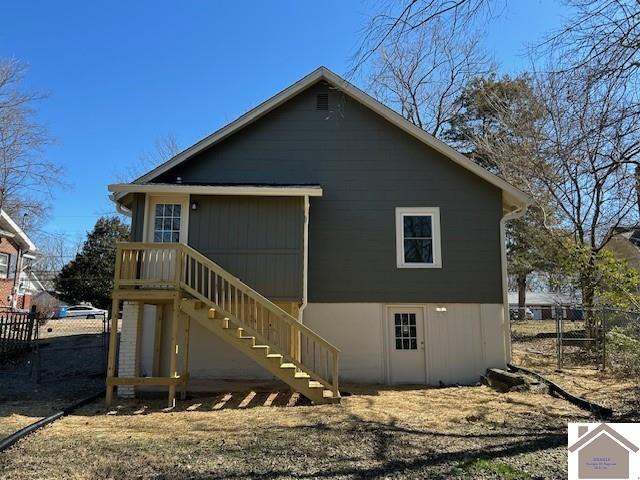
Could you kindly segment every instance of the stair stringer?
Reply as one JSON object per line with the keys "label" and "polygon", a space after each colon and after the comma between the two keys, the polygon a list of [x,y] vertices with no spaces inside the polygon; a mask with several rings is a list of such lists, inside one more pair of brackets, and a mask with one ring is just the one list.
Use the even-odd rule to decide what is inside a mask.
{"label": "stair stringer", "polygon": [[[224,341],[268,371],[293,389],[306,397],[315,404],[328,403],[335,403],[339,401],[339,397],[334,397],[332,392],[324,387],[320,382],[314,381],[304,368],[287,362],[285,356],[268,344],[256,346],[256,337],[250,334],[242,335],[245,329],[236,325],[229,317],[215,317],[217,312],[213,306],[206,308],[197,308],[198,304],[210,304],[194,299],[183,299],[180,303],[181,310]],[[214,319],[210,316],[213,311]]]}

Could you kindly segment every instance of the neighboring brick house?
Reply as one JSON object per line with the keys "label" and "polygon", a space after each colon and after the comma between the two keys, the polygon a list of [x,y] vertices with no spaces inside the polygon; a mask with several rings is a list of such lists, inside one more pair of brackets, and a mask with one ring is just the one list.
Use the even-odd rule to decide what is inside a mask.
{"label": "neighboring brick house", "polygon": [[18,309],[29,309],[31,305],[32,289],[27,271],[37,249],[33,242],[5,211],[0,211],[0,307],[6,307]]}

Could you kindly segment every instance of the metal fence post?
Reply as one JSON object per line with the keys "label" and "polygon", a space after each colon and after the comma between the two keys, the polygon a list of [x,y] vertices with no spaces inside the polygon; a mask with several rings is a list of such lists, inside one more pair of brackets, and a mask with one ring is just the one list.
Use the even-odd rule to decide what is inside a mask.
{"label": "metal fence post", "polygon": [[606,327],[607,313],[607,309],[603,307],[602,312],[601,320],[602,324],[601,326],[602,336],[602,370],[604,371],[606,368]]}
{"label": "metal fence post", "polygon": [[40,323],[37,317],[37,307],[34,305],[32,305],[29,315],[30,322],[32,322],[34,326],[35,330],[35,353],[34,357],[35,369],[35,382],[40,385],[41,379],[41,363],[40,340]]}

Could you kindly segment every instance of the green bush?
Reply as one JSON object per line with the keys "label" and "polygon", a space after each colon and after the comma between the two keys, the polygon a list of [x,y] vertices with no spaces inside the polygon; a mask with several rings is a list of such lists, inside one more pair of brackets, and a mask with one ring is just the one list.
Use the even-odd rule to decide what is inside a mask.
{"label": "green bush", "polygon": [[640,374],[640,328],[635,325],[623,327],[614,327],[606,336],[606,347],[611,366],[629,374]]}

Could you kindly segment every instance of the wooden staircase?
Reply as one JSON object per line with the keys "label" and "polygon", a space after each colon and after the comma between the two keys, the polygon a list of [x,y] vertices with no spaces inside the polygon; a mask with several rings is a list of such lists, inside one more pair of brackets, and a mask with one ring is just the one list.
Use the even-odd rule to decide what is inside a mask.
{"label": "wooden staircase", "polygon": [[339,350],[289,314],[211,260],[190,247],[181,244],[181,289],[194,299],[183,299],[180,303],[181,310],[263,367],[314,403],[339,402],[338,375]]}
{"label": "wooden staircase", "polygon": [[338,402],[340,398],[339,394],[334,396],[333,391],[320,382],[312,379],[310,375],[294,363],[287,361],[285,355],[269,344],[261,344],[254,335],[247,334],[244,328],[240,327],[229,318],[214,308],[209,308],[204,302],[193,299],[183,299],[180,304],[180,309],[220,338],[263,367],[276,377],[286,383],[294,390],[302,394],[315,404],[324,403]]}
{"label": "wooden staircase", "polygon": [[[136,300],[146,303],[154,301],[170,301],[174,304],[170,377],[120,378],[115,375],[116,325],[112,320],[107,377],[107,402],[110,402],[113,387],[117,385],[135,385],[146,384],[169,385],[169,403],[172,404],[177,386],[182,386],[184,394],[188,380],[188,374],[183,367],[183,376],[178,374],[176,359],[177,316],[180,311],[199,323],[314,403],[334,403],[340,400],[338,378],[339,350],[295,318],[208,258],[187,245],[178,243],[167,244],[120,242],[117,250],[113,310],[117,312],[119,301]],[[185,346],[188,359],[188,339]]]}

